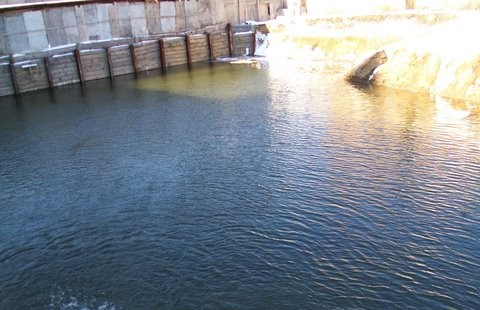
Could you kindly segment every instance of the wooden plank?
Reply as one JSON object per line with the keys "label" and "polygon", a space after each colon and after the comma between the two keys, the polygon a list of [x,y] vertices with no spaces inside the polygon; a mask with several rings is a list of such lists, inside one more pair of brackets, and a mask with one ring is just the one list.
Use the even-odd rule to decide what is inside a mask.
{"label": "wooden plank", "polygon": [[227,31],[228,43],[229,53],[229,57],[233,57],[233,49],[234,51],[233,40],[232,27],[230,23],[228,23],[227,26]]}
{"label": "wooden plank", "polygon": [[166,61],[165,52],[165,48],[164,39],[160,39],[159,42],[160,55],[161,67],[163,73],[166,73],[167,68]]}
{"label": "wooden plank", "polygon": [[77,68],[78,74],[80,80],[81,81],[79,82],[83,84],[85,82],[84,77],[82,65],[80,51],[78,47],[79,46],[77,43],[77,47],[74,52],[76,61]]}
{"label": "wooden plank", "polygon": [[191,35],[187,34],[185,36],[185,44],[186,52],[187,64],[189,68],[190,68],[192,64],[191,51],[191,43],[190,36]]}
{"label": "wooden plank", "polygon": [[106,53],[108,62],[108,66],[110,79],[112,79],[113,81],[114,75],[114,69],[111,56],[110,48],[107,47],[106,49]]}
{"label": "wooden plank", "polygon": [[256,31],[252,32],[252,39],[251,37],[252,43],[252,48],[250,54],[250,56],[254,56],[255,55],[256,47]]}
{"label": "wooden plank", "polygon": [[132,45],[130,45],[130,49],[132,61],[133,66],[135,75],[135,77],[138,77],[138,72],[137,59],[136,54],[135,47],[132,43]]}
{"label": "wooden plank", "polygon": [[208,48],[209,56],[209,60],[212,61],[214,60],[214,54],[212,38],[211,33],[209,33],[207,34]]}
{"label": "wooden plank", "polygon": [[10,58],[10,65],[9,63],[10,69],[11,77],[15,95],[19,95],[20,93],[19,85],[17,80],[17,76],[14,63],[14,59],[12,55]]}
{"label": "wooden plank", "polygon": [[45,57],[44,60],[45,67],[47,75],[48,83],[50,89],[54,88],[53,80],[51,70],[51,66],[50,62],[49,57]]}

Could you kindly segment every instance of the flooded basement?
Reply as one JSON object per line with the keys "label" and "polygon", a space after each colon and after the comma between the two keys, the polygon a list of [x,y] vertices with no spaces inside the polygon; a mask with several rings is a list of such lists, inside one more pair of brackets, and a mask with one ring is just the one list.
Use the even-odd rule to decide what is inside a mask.
{"label": "flooded basement", "polygon": [[150,73],[137,80],[127,77],[71,86],[0,99],[0,309],[462,309],[480,309],[480,117],[463,106],[408,93],[357,88],[345,83],[337,70],[327,67],[317,70],[268,68],[256,69],[242,65],[220,64],[170,72],[166,75]]}

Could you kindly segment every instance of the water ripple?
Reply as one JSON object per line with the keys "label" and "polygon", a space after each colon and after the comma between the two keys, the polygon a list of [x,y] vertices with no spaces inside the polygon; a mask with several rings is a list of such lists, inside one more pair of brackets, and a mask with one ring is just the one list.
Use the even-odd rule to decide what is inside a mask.
{"label": "water ripple", "polygon": [[[329,72],[280,75],[275,71],[220,66],[200,69],[198,77],[190,72],[105,83],[55,91],[52,97],[42,92],[23,95],[21,106],[8,102],[0,105],[0,309],[46,308],[51,309],[407,309],[432,308],[479,309],[480,238],[479,187],[480,155],[478,122],[470,118],[452,120],[438,115],[437,104],[422,96],[354,88],[343,83],[340,75]],[[246,87],[240,96],[238,88],[228,94],[229,87]],[[198,89],[188,95],[184,91],[194,84]]]}

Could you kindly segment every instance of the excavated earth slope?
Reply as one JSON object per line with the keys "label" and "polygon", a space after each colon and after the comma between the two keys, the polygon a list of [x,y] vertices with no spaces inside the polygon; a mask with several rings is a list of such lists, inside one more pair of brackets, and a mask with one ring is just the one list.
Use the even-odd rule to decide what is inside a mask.
{"label": "excavated earth slope", "polygon": [[287,57],[317,60],[330,60],[342,63],[347,74],[356,63],[360,63],[377,52],[384,51],[387,57],[386,62],[378,67],[370,80],[372,85],[378,85],[415,92],[429,93],[447,98],[466,100],[477,105],[480,101],[480,41],[476,39],[475,33],[480,27],[480,11],[439,12],[407,12],[364,16],[296,20],[280,19],[269,23],[270,37],[270,54],[282,54]]}

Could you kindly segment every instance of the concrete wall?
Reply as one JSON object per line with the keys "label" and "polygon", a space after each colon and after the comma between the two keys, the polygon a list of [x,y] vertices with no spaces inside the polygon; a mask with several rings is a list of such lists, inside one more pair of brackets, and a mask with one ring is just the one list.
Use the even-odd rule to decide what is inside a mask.
{"label": "concrete wall", "polygon": [[287,7],[287,0],[223,0],[225,9],[225,17],[228,22],[234,24],[242,23],[248,20],[263,21],[276,18],[278,16],[283,14],[282,8],[283,9]]}
{"label": "concrete wall", "polygon": [[[201,0],[160,2],[133,0],[130,2],[125,2],[59,7],[33,11],[5,13],[0,16],[0,55],[39,51],[52,47],[81,42],[116,38],[139,37],[155,35],[176,33],[208,27],[223,28],[226,23],[242,23],[248,20],[264,20],[273,19],[283,13],[282,9],[287,7],[287,0]],[[7,0],[11,3],[32,2],[29,0]]]}
{"label": "concrete wall", "polygon": [[204,0],[196,1],[166,2],[125,2],[61,7],[27,12],[5,13],[0,16],[0,54],[22,53],[29,51],[40,51],[50,47],[92,40],[102,40],[116,38],[135,37],[169,33],[174,33],[211,26],[223,27],[226,23],[224,1]]}

